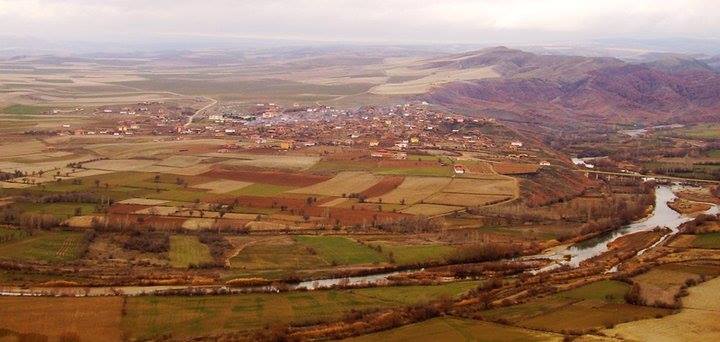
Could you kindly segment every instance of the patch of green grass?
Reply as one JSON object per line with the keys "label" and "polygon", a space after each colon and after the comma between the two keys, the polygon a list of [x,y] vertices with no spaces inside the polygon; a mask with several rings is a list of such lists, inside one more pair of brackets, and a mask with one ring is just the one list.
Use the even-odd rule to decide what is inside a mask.
{"label": "patch of green grass", "polygon": [[244,195],[245,196],[272,197],[282,193],[290,190],[295,189],[295,187],[278,185],[259,183],[256,183],[230,193],[231,195],[240,196]]}
{"label": "patch of green grass", "polygon": [[696,235],[696,237],[692,244],[693,247],[699,248],[716,249],[720,249],[720,232],[716,232],[712,233],[708,233]]}
{"label": "patch of green grass", "polygon": [[43,214],[51,214],[60,219],[66,219],[75,216],[77,208],[80,208],[80,215],[85,215],[93,213],[96,211],[96,205],[92,203],[62,203],[18,203],[17,205],[23,212]]}
{"label": "patch of green grass", "polygon": [[303,245],[290,241],[272,241],[270,242],[257,242],[245,247],[242,252],[230,260],[231,267],[250,271],[257,270],[267,271],[290,270],[294,270],[328,266],[330,264],[317,255],[311,254],[310,250]]}
{"label": "patch of green grass", "polygon": [[131,338],[148,339],[170,333],[176,338],[188,337],[201,334],[205,335],[225,331],[247,331],[260,328],[267,324],[276,323],[302,323],[310,320],[339,319],[346,312],[352,309],[360,310],[364,309],[394,307],[400,305],[409,305],[428,301],[443,296],[457,296],[477,286],[477,282],[457,282],[434,286],[385,287],[364,289],[293,292],[274,294],[247,294],[226,296],[172,297],[148,296],[128,297],[126,310],[127,314],[123,317],[122,328]]}
{"label": "patch of green grass", "polygon": [[25,115],[38,115],[51,109],[47,107],[38,106],[24,105],[17,104],[15,105],[8,106],[0,110],[0,113],[10,114]]}
{"label": "patch of green grass", "polygon": [[191,265],[199,265],[213,260],[208,246],[200,242],[197,236],[175,235],[170,237],[170,249],[169,253],[170,265],[173,267],[188,267]]}
{"label": "patch of green grass", "polygon": [[82,234],[74,232],[41,232],[22,239],[9,242],[0,245],[0,259],[5,259],[27,261],[36,261],[53,262],[74,260],[78,258],[82,241]]}
{"label": "patch of green grass", "polygon": [[560,332],[574,330],[578,331],[609,326],[623,322],[653,317],[670,313],[671,309],[665,309],[631,305],[625,302],[624,295],[629,289],[629,285],[618,281],[604,280],[542,298],[535,299],[518,305],[489,310],[482,313],[485,318],[496,319],[502,318],[516,323],[522,327]]}
{"label": "patch of green grass", "polygon": [[625,303],[624,297],[629,289],[629,284],[617,281],[605,280],[592,283],[581,287],[558,293],[554,297],[561,299],[580,300],[597,300],[612,303]]}
{"label": "patch of green grass", "polygon": [[0,243],[10,242],[16,240],[27,237],[29,234],[29,232],[25,230],[19,229],[8,228],[0,227]]}
{"label": "patch of green grass", "polygon": [[450,317],[441,317],[432,319],[422,322],[404,326],[395,329],[348,339],[347,341],[361,342],[384,341],[415,341],[419,342],[426,341],[430,342],[439,341],[518,341],[561,341],[563,336],[488,322]]}
{"label": "patch of green grass", "polygon": [[720,138],[720,125],[716,124],[704,124],[672,130],[670,132],[671,134],[684,136],[686,137],[700,139],[711,139]]}
{"label": "patch of green grass", "polygon": [[713,158],[720,158],[720,149],[714,149],[707,152],[706,153],[707,156]]}
{"label": "patch of green grass", "polygon": [[366,246],[360,244],[347,238],[334,236],[296,236],[296,241],[311,248],[323,259],[332,264],[342,265],[357,264],[376,263],[386,261],[384,257],[378,252]]}

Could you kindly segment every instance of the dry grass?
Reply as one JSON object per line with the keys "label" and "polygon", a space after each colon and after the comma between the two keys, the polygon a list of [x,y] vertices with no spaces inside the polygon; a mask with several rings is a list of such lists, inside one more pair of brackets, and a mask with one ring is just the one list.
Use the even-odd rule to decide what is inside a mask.
{"label": "dry grass", "polygon": [[165,159],[161,161],[156,163],[156,165],[174,167],[187,167],[195,165],[199,163],[206,158],[195,156],[191,156],[179,155],[177,156],[172,156]]}
{"label": "dry grass", "polygon": [[383,203],[395,203],[414,204],[419,202],[442,190],[451,182],[451,178],[441,177],[406,177],[404,181],[394,190],[380,197],[371,198],[371,201],[378,202],[381,198]]}
{"label": "dry grass", "polygon": [[416,204],[400,212],[415,215],[420,215],[431,216],[444,214],[458,210],[463,209],[463,207],[459,206],[450,206],[446,205],[428,204],[425,203],[421,204]]}
{"label": "dry grass", "polygon": [[212,193],[221,194],[230,192],[241,189],[248,186],[254,183],[240,181],[228,180],[217,180],[209,182],[196,185],[192,188],[196,188],[208,190]]}
{"label": "dry grass", "polygon": [[517,192],[517,182],[513,179],[509,178],[491,179],[463,178],[456,178],[442,191],[448,193],[461,193],[468,194],[491,195],[506,195],[511,196]]}
{"label": "dry grass", "polygon": [[101,160],[88,163],[84,164],[84,168],[110,171],[133,171],[141,169],[151,165],[155,162],[151,160],[123,159],[110,159],[106,160]]}
{"label": "dry grass", "polygon": [[437,69],[423,70],[427,75],[419,78],[399,83],[387,83],[374,87],[369,92],[380,95],[400,95],[421,94],[426,92],[437,86],[447,83],[462,80],[472,80],[499,77],[499,74],[491,67],[478,68],[461,70],[447,70]]}
{"label": "dry grass", "polygon": [[451,193],[442,192],[433,195],[426,199],[425,202],[435,204],[451,205],[468,207],[473,206],[482,206],[500,202],[509,199],[511,196],[501,195],[481,195],[473,194]]}
{"label": "dry grass", "polygon": [[[54,341],[86,340],[91,341],[119,341],[123,338],[120,330],[121,322],[122,297],[74,298],[51,298],[1,297],[0,302],[0,328],[9,330],[16,333],[41,335]],[[41,337],[33,340],[46,340]]]}
{"label": "dry grass", "polygon": [[657,319],[649,319],[621,324],[612,329],[603,331],[609,336],[628,340],[647,341],[715,341],[720,340],[720,331],[718,325],[720,306],[720,296],[716,296],[720,289],[720,277],[689,289],[689,296],[683,300],[683,308],[680,313]]}
{"label": "dry grass", "polygon": [[310,194],[328,196],[342,196],[343,194],[348,195],[354,193],[359,193],[369,188],[381,180],[383,178],[368,172],[341,172],[331,179],[323,182],[306,187],[289,191],[287,193]]}
{"label": "dry grass", "polygon": [[254,154],[232,153],[208,153],[204,156],[223,158],[229,158],[231,159],[223,162],[224,165],[247,166],[262,168],[280,169],[303,170],[311,167],[319,161],[320,157],[288,155],[270,155]]}
{"label": "dry grass", "polygon": [[0,145],[0,156],[5,157],[13,157],[38,153],[42,152],[46,147],[42,142],[36,140],[27,141]]}
{"label": "dry grass", "polygon": [[209,218],[193,218],[183,221],[182,228],[192,230],[208,229],[212,228],[215,222],[215,219]]}
{"label": "dry grass", "polygon": [[152,199],[142,198],[130,198],[117,202],[121,204],[147,205],[154,206],[165,204],[169,201],[163,200]]}

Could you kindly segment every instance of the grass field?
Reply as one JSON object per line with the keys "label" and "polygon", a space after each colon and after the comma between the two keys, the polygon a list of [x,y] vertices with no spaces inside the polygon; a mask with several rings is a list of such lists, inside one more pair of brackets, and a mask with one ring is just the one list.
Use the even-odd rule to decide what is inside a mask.
{"label": "grass field", "polygon": [[366,246],[361,245],[347,238],[331,236],[299,236],[295,238],[299,243],[311,248],[323,259],[332,264],[344,265],[355,264],[363,264],[381,262],[385,261],[384,257],[376,251]]}
{"label": "grass field", "polygon": [[716,124],[704,124],[690,127],[686,127],[670,130],[666,132],[663,132],[663,135],[678,135],[698,139],[714,139],[720,137],[720,125]]}
{"label": "grass field", "polygon": [[648,304],[658,304],[673,305],[675,301],[675,296],[681,289],[688,279],[699,280],[700,276],[690,270],[686,272],[676,269],[661,266],[654,268],[647,272],[634,277],[633,281],[639,285],[641,298]]}
{"label": "grass field", "polygon": [[251,271],[261,270],[271,272],[276,272],[280,270],[301,269],[316,267],[324,267],[330,265],[317,254],[311,254],[305,246],[296,242],[291,237],[281,236],[254,241],[252,244],[246,246],[239,254],[230,260],[231,267]]}
{"label": "grass field", "polygon": [[613,329],[603,331],[609,336],[628,340],[647,341],[715,341],[720,340],[720,331],[717,325],[720,306],[720,297],[716,296],[720,288],[720,278],[717,278],[688,289],[689,295],[682,300],[683,308],[679,313],[656,319],[648,319],[620,324]]}
{"label": "grass field", "polygon": [[96,211],[96,205],[89,203],[18,203],[17,205],[23,212],[45,214],[51,214],[60,219],[66,219],[75,215],[77,208],[80,208],[80,214],[85,215],[93,213]]}
{"label": "grass field", "polygon": [[82,241],[82,234],[73,232],[41,232],[22,239],[0,244],[0,259],[9,259],[13,260],[55,262],[60,261],[69,261],[77,258],[79,253]]}
{"label": "grass field", "polygon": [[440,317],[390,330],[348,339],[344,341],[362,342],[385,341],[412,341],[420,342],[425,341],[429,342],[440,341],[506,341],[510,342],[533,341],[562,341],[564,336],[555,334],[535,331],[521,328],[480,321],[450,317]]}
{"label": "grass field", "polygon": [[625,303],[624,296],[629,289],[629,285],[618,281],[607,280],[592,283],[572,290],[562,292],[543,298],[536,299],[519,305],[494,309],[484,312],[482,316],[492,319],[503,319],[513,322],[522,327],[560,332],[565,331],[583,331],[594,328],[600,328],[624,322],[652,317],[669,313],[670,309],[664,309],[632,305]]}
{"label": "grass field", "polygon": [[196,335],[200,332],[207,334],[224,331],[246,331],[259,328],[269,323],[301,323],[310,320],[337,319],[352,308],[358,310],[376,308],[392,307],[428,301],[443,296],[456,296],[477,286],[477,282],[459,282],[435,286],[416,286],[300,292],[273,294],[252,294],[227,296],[177,297],[128,297],[127,313],[122,322],[123,331],[136,338],[145,339],[171,333],[176,337],[184,337]]}
{"label": "grass field", "polygon": [[25,115],[37,115],[50,110],[50,108],[41,106],[21,105],[17,104],[9,106],[0,109],[0,113],[8,114]]}
{"label": "grass field", "polygon": [[691,245],[697,248],[720,249],[720,232],[716,232],[714,233],[697,234]]}
{"label": "grass field", "polygon": [[196,236],[178,235],[170,237],[170,246],[169,257],[171,266],[176,267],[188,267],[191,265],[198,265],[207,262],[211,262],[212,258],[208,246],[200,242]]}
{"label": "grass field", "polygon": [[24,238],[28,236],[29,234],[27,231],[18,229],[13,229],[0,227],[0,243],[10,242],[16,240]]}
{"label": "grass field", "polygon": [[254,183],[254,184],[244,187],[231,193],[233,195],[239,195],[265,197],[271,197],[276,196],[284,192],[289,191],[294,189],[296,187],[279,185],[259,183]]}

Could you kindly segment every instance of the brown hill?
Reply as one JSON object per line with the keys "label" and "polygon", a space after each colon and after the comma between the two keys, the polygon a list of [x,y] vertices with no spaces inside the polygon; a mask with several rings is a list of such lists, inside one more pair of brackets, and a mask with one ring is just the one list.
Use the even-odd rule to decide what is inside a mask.
{"label": "brown hill", "polygon": [[496,48],[426,62],[425,66],[436,68],[471,68],[492,66],[503,77],[450,83],[433,88],[424,98],[431,102],[457,109],[485,110],[487,114],[501,118],[529,122],[587,123],[592,122],[621,123],[650,123],[668,121],[693,121],[697,115],[717,115],[720,105],[720,74],[705,64],[693,59],[675,59],[643,64],[630,64],[617,59],[568,56],[535,55],[531,53],[503,48]]}

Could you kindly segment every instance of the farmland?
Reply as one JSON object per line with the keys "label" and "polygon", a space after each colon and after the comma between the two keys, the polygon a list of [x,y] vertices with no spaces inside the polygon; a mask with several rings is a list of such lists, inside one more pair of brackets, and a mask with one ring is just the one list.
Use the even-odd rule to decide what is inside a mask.
{"label": "farmland", "polygon": [[[228,296],[178,297],[174,296],[162,297],[143,296],[129,298],[125,301],[119,297],[90,298],[0,298],[0,313],[5,317],[13,317],[0,323],[0,328],[19,334],[33,332],[47,336],[58,336],[66,334],[84,339],[93,339],[101,336],[105,339],[120,340],[124,337],[144,339],[155,338],[168,334],[177,338],[195,336],[198,331],[218,333],[232,331],[248,332],[260,328],[266,324],[295,322],[300,323],[310,320],[338,318],[352,309],[380,308],[424,302],[439,296],[458,296],[477,284],[473,282],[461,282],[442,286],[419,286],[349,290],[335,290],[299,293],[269,294],[252,294]],[[39,318],[46,313],[52,313],[54,320],[48,321]],[[102,324],[93,321],[90,317],[102,317]],[[19,303],[24,303],[22,311],[15,309]]]}
{"label": "farmland", "polygon": [[208,247],[200,242],[196,237],[188,236],[172,236],[170,239],[170,249],[169,254],[170,264],[174,267],[187,267],[191,265],[198,265],[212,261],[211,255]]}
{"label": "farmland", "polygon": [[[694,305],[710,311],[713,299],[693,299],[720,274],[716,184],[718,151],[714,124],[649,128],[636,137],[622,132],[640,123],[573,127],[570,116],[560,125],[529,101],[523,111],[534,114],[531,122],[507,105],[489,110],[473,107],[485,100],[447,107],[447,101],[473,93],[470,88],[497,81],[529,55],[497,67],[475,67],[486,58],[462,57],[443,59],[402,49],[390,54],[374,52],[339,58],[344,48],[321,53],[296,51],[275,59],[273,48],[230,55],[215,50],[182,53],[162,68],[163,55],[54,61],[44,56],[39,62],[0,60],[5,77],[0,82],[0,293],[19,296],[0,296],[0,339],[75,340],[438,340],[546,340],[656,337],[652,324],[693,327],[687,338],[713,338],[713,326],[701,323]],[[517,79],[518,91],[538,80],[532,61]],[[663,175],[702,178],[709,183],[664,184]],[[601,173],[587,173],[573,158],[581,158]],[[458,87],[452,97],[437,93],[445,87]],[[397,97],[429,91],[428,97]],[[575,73],[560,64],[554,72]],[[675,201],[665,208],[664,197]],[[658,176],[657,182],[639,175]],[[508,48],[495,53],[514,54]]]}
{"label": "farmland", "polygon": [[683,299],[683,309],[678,313],[661,318],[643,320],[621,324],[613,329],[606,331],[608,335],[626,339],[641,340],[712,340],[720,337],[714,319],[708,317],[718,310],[719,304],[715,295],[720,285],[720,279],[714,279],[690,289],[688,297]]}
{"label": "farmland", "polygon": [[20,238],[16,238],[7,242],[0,244],[0,259],[48,262],[59,262],[72,260],[78,257],[82,242],[82,235],[78,233],[66,232],[43,232]]}
{"label": "farmland", "polygon": [[360,342],[383,341],[393,340],[398,341],[436,341],[440,339],[444,341],[466,341],[471,335],[473,340],[480,341],[561,341],[562,337],[560,335],[500,325],[492,323],[448,317],[450,318],[437,318],[388,331],[367,335],[361,337],[349,339],[349,341]]}

